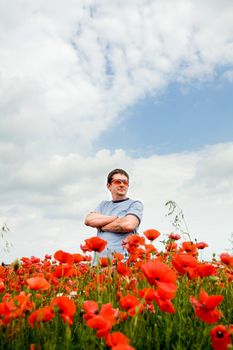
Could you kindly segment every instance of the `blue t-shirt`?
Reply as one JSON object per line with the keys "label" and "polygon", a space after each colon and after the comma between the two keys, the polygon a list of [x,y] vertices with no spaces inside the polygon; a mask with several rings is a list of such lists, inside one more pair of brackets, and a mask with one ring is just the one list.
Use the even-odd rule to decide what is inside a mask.
{"label": "blue t-shirt", "polygon": [[[104,215],[111,216],[125,217],[127,215],[133,215],[137,217],[140,223],[142,219],[143,209],[143,205],[141,201],[137,200],[133,200],[129,198],[123,200],[113,201],[102,201],[97,207],[95,211]],[[100,253],[99,256],[111,256],[111,252],[117,252],[125,254],[125,250],[123,250],[122,244],[122,240],[126,238],[129,234],[137,233],[138,226],[134,231],[135,232],[117,233],[109,231],[103,232],[97,229],[97,235],[108,242],[105,250]]]}

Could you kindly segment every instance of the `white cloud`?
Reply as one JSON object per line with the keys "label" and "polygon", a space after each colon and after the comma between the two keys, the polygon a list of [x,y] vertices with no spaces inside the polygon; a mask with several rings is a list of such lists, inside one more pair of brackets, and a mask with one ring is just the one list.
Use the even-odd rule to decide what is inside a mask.
{"label": "white cloud", "polygon": [[223,74],[223,78],[230,82],[233,82],[233,70],[227,70],[229,71],[225,71]]}
{"label": "white cloud", "polygon": [[45,3],[41,1],[29,2],[25,0],[20,4],[16,1],[1,4],[2,15],[0,27],[1,31],[1,56],[0,87],[2,95],[1,104],[1,136],[8,138],[13,138],[15,142],[30,143],[36,139],[32,147],[41,147],[46,141],[47,147],[65,149],[70,152],[73,147],[77,148],[90,146],[92,141],[108,128],[124,109],[149,93],[159,92],[174,80],[189,82],[196,79],[210,79],[213,75],[216,67],[232,64],[233,7],[231,3],[214,1],[142,1],[96,1],[82,2],[70,1],[68,7],[65,1]]}
{"label": "white cloud", "polygon": [[[9,237],[14,245],[10,256],[35,255],[43,256],[46,252],[53,253],[57,248],[76,252],[85,238],[95,234],[95,230],[84,226],[83,221],[86,214],[95,208],[99,201],[110,198],[105,186],[107,173],[115,167],[122,167],[128,170],[131,176],[130,196],[143,200],[145,207],[144,218],[140,231],[154,227],[166,234],[173,230],[172,226],[165,217],[166,212],[165,203],[170,200],[175,201],[183,210],[192,238],[201,241],[205,241],[210,245],[206,257],[210,257],[213,252],[218,254],[230,246],[228,240],[233,229],[231,213],[233,203],[232,166],[230,160],[233,156],[233,144],[221,144],[213,146],[209,146],[198,152],[159,156],[155,155],[145,159],[132,159],[121,149],[111,154],[108,150],[103,150],[91,157],[86,158],[78,154],[70,154],[66,156],[53,156],[41,169],[41,164],[34,162],[27,167],[20,165],[6,193],[2,192],[3,208],[6,214],[1,218],[1,222],[6,222],[11,230]],[[33,242],[28,250],[28,238]]]}

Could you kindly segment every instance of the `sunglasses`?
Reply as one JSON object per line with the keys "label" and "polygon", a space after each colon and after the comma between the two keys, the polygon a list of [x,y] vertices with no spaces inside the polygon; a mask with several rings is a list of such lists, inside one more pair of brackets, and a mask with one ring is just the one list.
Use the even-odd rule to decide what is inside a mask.
{"label": "sunglasses", "polygon": [[126,186],[129,186],[129,184],[128,180],[114,179],[111,181],[111,184],[117,185],[121,185],[122,184]]}

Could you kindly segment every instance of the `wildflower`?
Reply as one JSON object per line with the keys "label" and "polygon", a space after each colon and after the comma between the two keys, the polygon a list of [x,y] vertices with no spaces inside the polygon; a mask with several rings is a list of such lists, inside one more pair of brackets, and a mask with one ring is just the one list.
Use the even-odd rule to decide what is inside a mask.
{"label": "wildflower", "polygon": [[[96,313],[91,317],[86,318],[87,320],[87,326],[89,327],[97,330],[96,336],[100,338],[104,337],[108,334],[112,327],[116,322],[116,320],[118,316],[118,309],[113,308],[111,303],[104,304],[98,314],[95,314],[99,311],[95,309],[97,305],[96,306],[94,303],[87,305],[86,303],[85,308],[89,309],[90,312],[91,309]],[[89,316],[91,316],[91,313],[89,312]]]}
{"label": "wildflower", "polygon": [[182,243],[182,248],[185,252],[190,253],[194,255],[196,255],[197,248],[196,244],[192,243],[194,242],[188,241],[186,241]]}
{"label": "wildflower", "polygon": [[142,271],[150,284],[155,286],[160,289],[165,293],[166,293],[168,298],[172,298],[173,297],[175,293],[177,288],[176,285],[176,275],[174,271],[167,265],[163,263],[156,260],[153,260],[146,263],[141,266]]}
{"label": "wildflower", "polygon": [[184,252],[182,253],[178,253],[173,256],[172,260],[172,264],[178,272],[182,274],[183,275],[187,273],[189,277],[189,278],[193,278],[197,276],[196,269],[198,262],[196,258],[189,254]]}
{"label": "wildflower", "polygon": [[208,244],[204,242],[198,242],[200,243],[196,243],[196,244],[197,249],[201,250],[199,249],[203,249],[209,246],[208,245]]}
{"label": "wildflower", "polygon": [[168,252],[175,251],[176,251],[177,247],[177,243],[175,242],[170,242],[172,243],[167,243],[166,245],[166,249]]}
{"label": "wildflower", "polygon": [[56,267],[52,273],[53,276],[57,278],[67,277],[70,276],[71,272],[71,269],[70,265],[63,264],[63,265],[56,266]]}
{"label": "wildflower", "polygon": [[127,345],[130,344],[130,340],[124,334],[120,332],[114,332],[112,333],[107,335],[106,338],[106,344],[108,347],[112,347],[121,344]]}
{"label": "wildflower", "polygon": [[155,253],[157,253],[157,249],[155,248],[153,244],[145,244],[146,252],[146,254]]}
{"label": "wildflower", "polygon": [[169,295],[171,298],[168,297],[167,293],[166,293],[161,289],[155,290],[152,288],[144,288],[143,290],[139,290],[139,295],[146,300],[146,302],[150,303],[155,300],[161,311],[170,313],[174,313],[175,311],[175,309],[170,299],[175,295],[173,294],[172,296],[171,294]]}
{"label": "wildflower", "polygon": [[205,289],[201,289],[200,292],[199,296],[199,300],[194,297],[195,296],[190,296],[190,301],[194,309],[197,316],[203,321],[209,324],[211,324],[217,322],[223,316],[222,312],[215,308],[222,302],[222,300],[225,298],[221,295],[214,295],[210,296],[203,290]]}
{"label": "wildflower", "polygon": [[229,266],[233,266],[233,255],[231,255],[227,253],[222,253],[220,256],[220,258],[221,262]]}
{"label": "wildflower", "polygon": [[135,348],[127,344],[119,344],[115,346],[113,346],[111,350],[135,350]]}
{"label": "wildflower", "polygon": [[212,348],[215,350],[228,350],[231,343],[231,338],[230,333],[225,325],[217,325],[210,331],[211,341]]}
{"label": "wildflower", "polygon": [[98,303],[94,301],[90,300],[86,300],[88,301],[84,301],[83,305],[84,307],[84,309],[86,313],[84,316],[84,319],[87,320],[94,316],[98,313]]}
{"label": "wildflower", "polygon": [[151,302],[155,300],[156,298],[156,293],[155,289],[151,288],[145,288],[143,289],[138,291],[138,293],[140,297],[145,299],[147,302]]}
{"label": "wildflower", "polygon": [[130,341],[123,333],[119,332],[113,332],[112,334],[108,334],[105,339],[106,340],[106,344],[107,346],[112,348],[112,350],[136,350],[128,344],[130,344]]}
{"label": "wildflower", "polygon": [[102,252],[105,248],[107,244],[107,241],[104,240],[99,237],[92,237],[90,238],[85,240],[86,245],[88,249],[88,251]]}
{"label": "wildflower", "polygon": [[200,277],[215,276],[217,272],[216,271],[215,267],[211,264],[207,263],[202,263],[197,265],[197,270],[198,274]]}
{"label": "wildflower", "polygon": [[31,313],[28,319],[28,321],[31,327],[33,328],[35,324],[35,322],[46,322],[51,320],[54,316],[54,312],[52,307],[50,306],[46,306],[42,308],[36,310]]}
{"label": "wildflower", "polygon": [[131,272],[130,268],[126,266],[123,262],[119,262],[117,265],[117,272],[122,275],[124,276],[128,276],[131,275],[132,272]]}
{"label": "wildflower", "polygon": [[120,253],[116,252],[114,252],[113,255],[114,260],[116,261],[120,261],[124,259],[124,255]]}
{"label": "wildflower", "polygon": [[132,317],[139,313],[140,313],[143,311],[144,307],[135,296],[129,294],[121,298],[119,302],[122,308],[127,311],[128,315]]}
{"label": "wildflower", "polygon": [[85,253],[87,252],[91,252],[92,251],[87,245],[87,244],[82,245],[81,243],[80,246],[81,250]]}
{"label": "wildflower", "polygon": [[52,256],[48,254],[45,254],[45,259],[47,260],[51,260],[52,258]]}
{"label": "wildflower", "polygon": [[54,255],[54,259],[55,259],[62,263],[73,264],[74,260],[74,256],[73,258],[72,254],[65,252],[61,250],[57,250],[59,251],[56,251]]}
{"label": "wildflower", "polygon": [[77,254],[72,254],[74,263],[79,263],[83,261],[84,260],[84,256],[82,254],[76,253]]}
{"label": "wildflower", "polygon": [[169,239],[176,240],[178,240],[182,237],[178,234],[176,234],[172,232],[172,233],[169,234]]}
{"label": "wildflower", "polygon": [[50,284],[45,278],[41,277],[34,277],[27,279],[27,281],[26,281],[30,288],[30,289],[35,290],[40,290],[44,291],[49,289],[51,287]]}
{"label": "wildflower", "polygon": [[136,251],[140,245],[144,245],[145,243],[145,238],[135,234],[134,234],[127,236],[122,242],[123,247],[125,247],[129,253],[135,253],[135,249]]}
{"label": "wildflower", "polygon": [[112,261],[107,257],[101,257],[99,258],[100,264],[102,267],[107,267],[109,265],[109,261]]}
{"label": "wildflower", "polygon": [[110,322],[102,317],[103,316],[96,315],[87,321],[87,326],[94,329],[97,329],[97,333],[96,334],[98,338],[104,337],[108,334],[111,329],[112,326]]}
{"label": "wildflower", "polygon": [[133,308],[134,308],[140,304],[138,299],[134,296],[129,294],[121,298],[119,302],[122,308],[128,311],[129,310]]}
{"label": "wildflower", "polygon": [[160,232],[154,229],[150,229],[143,232],[143,233],[146,237],[148,240],[153,241],[160,236]]}
{"label": "wildflower", "polygon": [[3,293],[6,289],[6,287],[4,283],[3,279],[0,278],[0,293]]}
{"label": "wildflower", "polygon": [[58,310],[58,312],[61,316],[64,321],[70,325],[74,324],[73,323],[73,318],[76,312],[76,307],[73,301],[69,298],[65,296],[59,296],[61,297],[56,297],[52,299],[51,304],[51,306],[57,306]]}
{"label": "wildflower", "polygon": [[5,326],[9,323],[11,319],[14,319],[20,317],[24,317],[26,312],[32,310],[34,306],[34,303],[30,301],[30,294],[27,295],[23,290],[22,292],[12,298],[11,299],[10,295],[5,295],[5,298],[3,298],[3,302],[0,303],[0,325],[4,325]]}
{"label": "wildflower", "polygon": [[169,297],[168,299],[165,294],[164,296],[162,292],[161,294],[161,290],[157,289],[159,290],[155,291],[155,298],[156,302],[159,307],[161,311],[169,313],[175,313],[175,309]]}

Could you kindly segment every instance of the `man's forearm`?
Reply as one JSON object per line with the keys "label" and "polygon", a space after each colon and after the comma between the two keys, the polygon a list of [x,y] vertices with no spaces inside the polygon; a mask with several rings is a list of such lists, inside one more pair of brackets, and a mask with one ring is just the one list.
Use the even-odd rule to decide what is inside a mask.
{"label": "man's forearm", "polygon": [[97,213],[91,213],[86,217],[85,222],[85,224],[92,227],[99,228],[99,227],[104,226],[111,223],[112,222],[118,218],[115,216],[108,216]]}
{"label": "man's forearm", "polygon": [[117,233],[126,232],[132,232],[136,226],[132,225],[132,220],[127,215],[126,217],[118,218],[111,222],[103,226],[101,226],[101,230],[104,231],[109,231]]}

